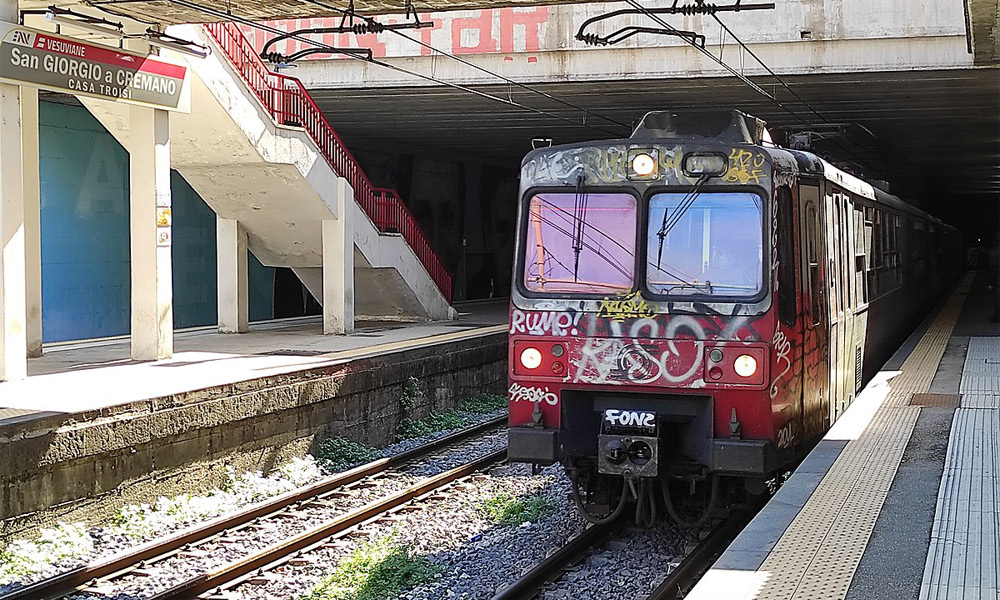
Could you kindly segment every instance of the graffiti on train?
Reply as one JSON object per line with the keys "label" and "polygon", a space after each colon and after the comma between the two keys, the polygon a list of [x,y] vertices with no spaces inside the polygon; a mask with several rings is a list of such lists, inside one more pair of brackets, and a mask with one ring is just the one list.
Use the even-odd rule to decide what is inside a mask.
{"label": "graffiti on train", "polygon": [[578,326],[583,313],[572,313],[564,311],[539,311],[527,312],[516,309],[512,311],[511,320],[510,334],[546,335],[561,336],[576,336],[580,334]]}
{"label": "graffiti on train", "polygon": [[637,291],[631,293],[621,292],[613,298],[607,297],[599,303],[597,317],[610,319],[617,322],[622,322],[627,319],[652,317],[654,313],[652,309]]}

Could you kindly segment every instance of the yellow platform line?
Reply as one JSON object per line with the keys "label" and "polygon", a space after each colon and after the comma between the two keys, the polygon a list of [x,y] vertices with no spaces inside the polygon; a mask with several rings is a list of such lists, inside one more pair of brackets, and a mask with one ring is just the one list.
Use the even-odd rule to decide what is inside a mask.
{"label": "yellow platform line", "polygon": [[[908,405],[913,394],[928,391],[970,288],[974,274],[967,274],[901,367],[901,372],[887,382],[888,392],[873,419],[858,438],[849,442],[797,516],[786,530],[760,568],[762,587],[750,597],[761,600],[843,600],[846,596],[913,430],[920,408]],[[872,398],[879,392],[872,389],[866,398]]]}

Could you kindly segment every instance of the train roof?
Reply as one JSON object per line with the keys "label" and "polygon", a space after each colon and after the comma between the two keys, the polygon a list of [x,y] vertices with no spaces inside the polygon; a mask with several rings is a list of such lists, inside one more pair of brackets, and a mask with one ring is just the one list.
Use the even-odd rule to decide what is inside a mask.
{"label": "train roof", "polygon": [[818,156],[808,152],[775,147],[761,147],[772,157],[772,161],[783,168],[789,168],[800,175],[822,177],[841,186],[851,192],[881,205],[922,218],[944,227],[952,227],[936,217],[908,203],[896,196],[888,193],[855,176],[845,172]]}

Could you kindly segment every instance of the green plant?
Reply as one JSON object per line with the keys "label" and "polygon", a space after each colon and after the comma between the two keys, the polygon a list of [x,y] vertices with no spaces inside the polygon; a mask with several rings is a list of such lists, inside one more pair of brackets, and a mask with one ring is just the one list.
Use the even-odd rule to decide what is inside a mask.
{"label": "green plant", "polygon": [[413,410],[416,406],[416,401],[422,397],[422,393],[419,387],[419,381],[413,376],[409,377],[404,385],[403,394],[400,399],[400,404],[403,410],[406,412]]}
{"label": "green plant", "polygon": [[368,446],[339,437],[325,439],[318,443],[313,454],[319,464],[331,471],[339,471],[355,464],[373,461],[380,457],[380,452]]}
{"label": "green plant", "polygon": [[390,535],[364,544],[339,561],[335,570],[306,596],[303,600],[384,600],[397,595],[402,590],[414,587],[432,579],[441,568],[423,556],[414,556],[412,546],[401,545]]}
{"label": "green plant", "polygon": [[423,419],[415,420],[408,418],[403,418],[397,428],[397,439],[403,440],[422,436],[444,430],[457,428],[465,425],[465,420],[460,415],[453,411],[445,413],[431,413]]}
{"label": "green plant", "polygon": [[458,410],[471,413],[482,414],[488,414],[507,407],[507,397],[502,395],[485,393],[480,393],[475,396],[467,400],[458,407]]}
{"label": "green plant", "polygon": [[490,521],[502,525],[516,525],[526,522],[534,522],[550,509],[549,501],[541,495],[536,495],[525,498],[517,497],[502,493],[486,500],[482,506],[482,510]]}

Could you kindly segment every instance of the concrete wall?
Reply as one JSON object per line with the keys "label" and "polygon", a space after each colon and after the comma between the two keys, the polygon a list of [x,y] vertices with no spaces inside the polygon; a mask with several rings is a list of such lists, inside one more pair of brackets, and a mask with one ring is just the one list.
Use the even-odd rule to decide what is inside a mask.
{"label": "concrete wall", "polygon": [[507,335],[503,333],[353,361],[334,367],[310,370],[77,414],[61,414],[0,427],[0,517],[5,519],[0,535],[8,535],[57,520],[100,519],[125,504],[153,500],[160,495],[195,492],[220,484],[227,464],[239,469],[268,469],[289,452],[305,452],[314,436],[339,435],[374,446],[391,442],[402,413],[399,400],[408,377],[416,377],[425,396],[409,417],[422,417],[430,410],[443,411],[482,391],[503,393],[506,382]]}
{"label": "concrete wall", "polygon": [[[719,14],[722,20],[778,73],[813,73],[970,67],[973,59],[967,50],[963,3],[932,0],[782,0],[774,10]],[[675,37],[640,35],[612,47],[592,47],[574,39],[579,27],[588,18],[628,7],[610,2],[541,7],[436,13],[428,15],[434,26],[411,34],[439,48],[470,58],[477,64],[517,80],[540,82],[669,77],[699,77],[727,75],[722,69]],[[343,47],[371,47],[376,57],[456,83],[497,83],[496,79],[454,61],[431,57],[431,51],[399,36],[330,36],[325,40]],[[293,73],[312,88],[429,85],[424,81],[356,60],[301,60]],[[710,16],[664,16],[671,26],[704,34],[711,50],[732,65],[751,76],[765,72],[728,37]],[[625,25],[657,26],[642,15],[618,18],[587,30],[606,35]],[[324,25],[327,19],[278,22],[283,29]],[[301,42],[291,41],[285,50],[299,49]],[[261,48],[265,34],[253,32]]]}
{"label": "concrete wall", "polygon": [[[130,325],[128,153],[83,107],[47,102],[40,103],[40,162],[42,234],[43,340],[49,342],[128,334]],[[174,320],[177,328],[215,324],[216,318],[215,217],[211,210],[176,171],[171,175],[175,242],[173,250]],[[251,319],[259,320],[273,317],[273,271],[252,258],[250,271],[251,293]]]}

